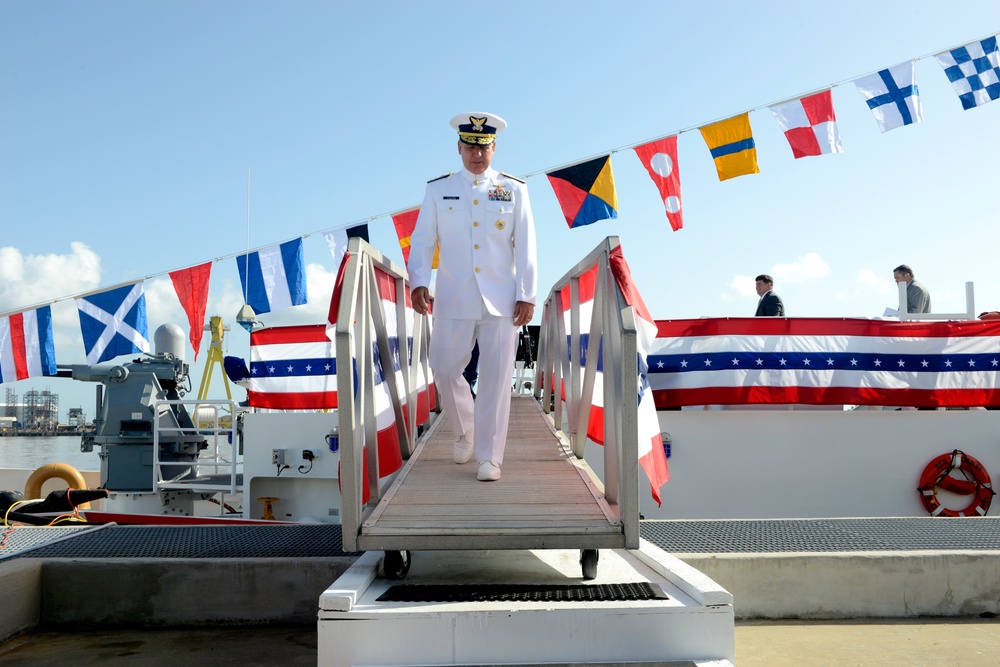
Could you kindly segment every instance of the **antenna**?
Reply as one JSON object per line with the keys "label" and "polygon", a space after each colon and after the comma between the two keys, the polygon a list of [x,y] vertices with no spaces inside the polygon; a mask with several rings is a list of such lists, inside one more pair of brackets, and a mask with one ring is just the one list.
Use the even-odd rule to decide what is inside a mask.
{"label": "antenna", "polygon": [[236,317],[237,323],[241,325],[247,332],[252,332],[254,328],[258,323],[256,315],[253,309],[248,303],[249,267],[250,209],[250,177],[251,175],[250,166],[248,163],[247,188],[247,215],[246,238],[246,251],[244,257],[244,304],[240,309]]}

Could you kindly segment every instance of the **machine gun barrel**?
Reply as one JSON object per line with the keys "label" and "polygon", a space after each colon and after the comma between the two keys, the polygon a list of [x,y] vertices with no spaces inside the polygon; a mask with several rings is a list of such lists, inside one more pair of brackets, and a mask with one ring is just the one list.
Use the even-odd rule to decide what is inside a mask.
{"label": "machine gun barrel", "polygon": [[117,364],[102,364],[96,365],[75,364],[71,365],[57,365],[57,376],[87,382],[123,381],[129,374],[127,367]]}

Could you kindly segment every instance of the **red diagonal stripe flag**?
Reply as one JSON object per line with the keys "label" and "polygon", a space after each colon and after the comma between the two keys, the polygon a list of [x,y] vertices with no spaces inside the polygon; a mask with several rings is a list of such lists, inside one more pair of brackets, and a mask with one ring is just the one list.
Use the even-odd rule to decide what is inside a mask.
{"label": "red diagonal stripe flag", "polygon": [[[415,227],[419,213],[419,206],[391,216],[397,233],[404,260],[404,264],[408,267],[408,262],[411,244],[411,237]],[[437,269],[439,261],[439,248],[436,247],[432,263],[432,269]]]}

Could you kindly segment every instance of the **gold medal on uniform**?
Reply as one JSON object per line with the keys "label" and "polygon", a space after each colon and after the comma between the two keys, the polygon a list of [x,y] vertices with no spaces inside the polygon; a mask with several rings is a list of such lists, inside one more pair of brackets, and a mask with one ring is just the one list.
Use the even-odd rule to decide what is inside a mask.
{"label": "gold medal on uniform", "polygon": [[501,219],[496,221],[496,228],[501,231],[505,229],[506,225],[505,221]]}

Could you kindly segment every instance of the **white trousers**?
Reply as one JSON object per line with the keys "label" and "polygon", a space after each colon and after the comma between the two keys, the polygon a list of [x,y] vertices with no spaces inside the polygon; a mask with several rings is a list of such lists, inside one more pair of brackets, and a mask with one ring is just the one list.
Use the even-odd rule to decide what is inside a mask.
{"label": "white trousers", "polygon": [[[510,316],[498,317],[484,313],[479,321],[435,318],[428,356],[429,365],[433,371],[435,385],[440,395],[443,410],[451,425],[455,437],[459,438],[469,431],[474,429],[474,456],[477,461],[491,461],[502,464],[506,441],[512,389],[513,366],[516,354],[517,330]],[[470,359],[472,350],[477,340],[479,344],[479,369],[476,400],[472,398],[470,387],[462,374]]]}

